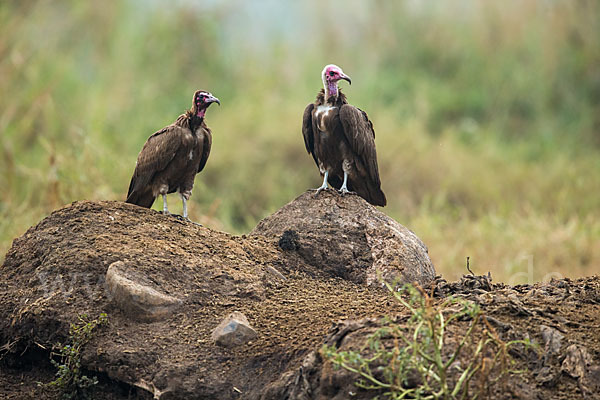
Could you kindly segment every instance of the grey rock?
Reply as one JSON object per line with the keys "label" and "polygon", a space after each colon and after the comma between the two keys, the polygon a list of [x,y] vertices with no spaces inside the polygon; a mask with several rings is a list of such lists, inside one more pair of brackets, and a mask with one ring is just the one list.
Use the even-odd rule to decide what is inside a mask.
{"label": "grey rock", "polygon": [[343,196],[332,190],[326,190],[315,197],[315,193],[310,191],[303,194],[260,222],[250,235],[276,237],[285,257],[289,257],[292,252],[299,255],[304,261],[329,275],[338,276],[359,283],[370,285],[379,283],[379,276],[389,282],[399,279],[404,282],[415,282],[425,286],[435,278],[435,269],[428,255],[428,248],[414,233],[380,211],[357,195],[350,194]]}
{"label": "grey rock", "polygon": [[179,299],[162,293],[148,285],[142,283],[144,277],[135,274],[135,269],[128,267],[123,261],[118,261],[111,264],[106,273],[106,282],[109,293],[112,297],[113,302],[124,312],[129,316],[137,320],[144,321],[155,321],[164,318],[173,313],[183,302]]}
{"label": "grey rock", "polygon": [[251,327],[245,315],[236,311],[227,316],[213,331],[211,336],[217,345],[229,348],[240,346],[254,339],[258,336],[256,331]]}
{"label": "grey rock", "polygon": [[540,329],[545,345],[545,353],[551,355],[555,355],[560,352],[562,340],[565,337],[559,331],[555,329],[545,325],[540,325]]}
{"label": "grey rock", "polygon": [[265,269],[265,272],[269,274],[274,280],[282,281],[286,281],[287,279],[282,273],[275,268],[271,266],[267,266]]}
{"label": "grey rock", "polygon": [[600,393],[600,365],[594,359],[586,347],[580,345],[572,344],[565,349],[565,357],[562,363],[561,368],[562,372],[578,380],[579,387],[584,396],[584,399],[598,399],[598,393]]}

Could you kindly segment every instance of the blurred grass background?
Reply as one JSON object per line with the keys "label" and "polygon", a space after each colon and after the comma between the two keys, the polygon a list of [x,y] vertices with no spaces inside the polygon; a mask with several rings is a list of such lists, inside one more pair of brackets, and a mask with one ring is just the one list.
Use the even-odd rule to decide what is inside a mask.
{"label": "blurred grass background", "polygon": [[[451,280],[463,273],[467,255],[476,273],[491,271],[495,280],[518,283],[600,273],[600,2],[590,1],[513,0],[501,2],[467,1],[320,1],[141,1],[82,2],[72,1],[0,1],[0,252],[4,255],[12,240],[56,208],[75,200],[124,200],[138,152],[149,135],[168,124],[190,105],[194,89],[208,90],[220,98],[223,106],[210,108],[206,121],[213,131],[213,148],[206,169],[197,177],[189,213],[192,219],[214,228],[235,233],[247,233],[256,222],[306,190],[320,185],[319,173],[305,150],[301,134],[301,114],[321,86],[320,73],[324,64],[337,63],[353,78],[353,86],[341,84],[351,103],[366,110],[375,126],[382,186],[389,200],[383,211],[417,233],[428,246],[438,272]],[[180,213],[180,200],[173,195],[169,208]]]}

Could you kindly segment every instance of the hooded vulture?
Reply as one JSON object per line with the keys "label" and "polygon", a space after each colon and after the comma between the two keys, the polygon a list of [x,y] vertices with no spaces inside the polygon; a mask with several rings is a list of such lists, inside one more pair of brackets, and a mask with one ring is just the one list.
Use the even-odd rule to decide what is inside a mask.
{"label": "hooded vulture", "polygon": [[195,91],[192,106],[185,114],[180,115],[174,123],[160,130],[149,137],[138,156],[134,172],[130,183],[126,202],[144,207],[150,208],[159,194],[163,197],[163,212],[169,215],[166,194],[179,191],[183,204],[183,218],[188,219],[187,202],[191,195],[195,177],[205,166],[210,152],[212,140],[211,131],[205,124],[204,119],[206,111],[210,105],[215,102],[220,105],[220,101],[211,94],[205,91]]}
{"label": "hooded vulture", "polygon": [[379,177],[373,125],[365,112],[347,103],[346,97],[336,85],[341,78],[351,83],[350,77],[344,74],[341,68],[335,65],[326,65],[322,72],[323,88],[318,94],[315,102],[308,105],[304,111],[302,131],[306,148],[313,158],[323,178],[323,184],[317,189],[316,196],[330,184],[343,195],[353,191],[370,203],[377,206],[386,206],[386,198],[380,187],[381,183]]}

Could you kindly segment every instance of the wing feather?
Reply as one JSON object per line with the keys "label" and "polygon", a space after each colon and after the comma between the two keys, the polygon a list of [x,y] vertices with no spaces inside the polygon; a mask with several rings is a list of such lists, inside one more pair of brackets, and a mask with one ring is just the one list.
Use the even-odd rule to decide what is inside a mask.
{"label": "wing feather", "polygon": [[186,132],[185,128],[175,125],[170,125],[155,133],[149,137],[138,156],[135,169],[133,175],[129,188],[128,197],[135,191],[145,188],[150,182],[156,173],[164,170],[173,159],[182,143],[182,139]]}
{"label": "wing feather", "polygon": [[352,149],[360,158],[363,164],[366,168],[370,179],[379,187],[380,181],[378,169],[375,142],[375,133],[371,122],[365,112],[349,104],[345,104],[340,108],[339,115],[343,128],[344,134]]}
{"label": "wing feather", "polygon": [[204,138],[203,143],[201,158],[198,169],[198,173],[202,171],[206,164],[211,150],[212,142],[212,136],[211,131],[208,127],[202,128],[202,134]]}
{"label": "wing feather", "polygon": [[307,152],[311,154],[318,168],[319,165],[316,154],[315,155],[314,144],[313,119],[312,113],[314,109],[314,103],[310,103],[305,109],[303,116],[303,120],[302,131],[305,145]]}

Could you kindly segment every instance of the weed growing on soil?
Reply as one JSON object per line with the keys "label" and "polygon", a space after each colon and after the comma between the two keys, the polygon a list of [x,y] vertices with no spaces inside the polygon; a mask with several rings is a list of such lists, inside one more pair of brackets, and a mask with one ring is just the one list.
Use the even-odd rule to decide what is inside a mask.
{"label": "weed growing on soil", "polygon": [[[91,319],[85,314],[78,316],[78,324],[71,323],[69,333],[69,344],[61,345],[57,345],[53,350],[51,354],[51,363],[59,369],[56,373],[57,378],[45,386],[61,394],[63,399],[71,399],[90,398],[90,393],[92,389],[98,382],[96,377],[89,377],[82,374],[81,367],[81,350],[93,337],[97,327],[107,322],[107,314],[101,313],[99,317],[95,319]],[[58,355],[59,361],[53,359]]]}
{"label": "weed growing on soil", "polygon": [[[524,372],[515,369],[515,362],[508,353],[509,348],[516,345],[531,346],[529,340],[502,341],[488,322],[477,304],[460,298],[449,297],[438,304],[420,288],[405,284],[398,292],[391,285],[386,284],[395,299],[410,311],[410,316],[402,323],[389,318],[384,319],[382,327],[369,336],[365,345],[358,351],[339,351],[333,346],[324,346],[321,354],[332,363],[336,369],[343,368],[359,375],[356,385],[361,388],[382,391],[384,397],[394,399],[414,398],[419,399],[475,399],[485,396],[495,384],[503,380],[509,375]],[[453,326],[459,321],[470,321],[468,327]],[[454,330],[455,335],[448,335],[449,328]],[[464,336],[459,333],[462,328]]]}

